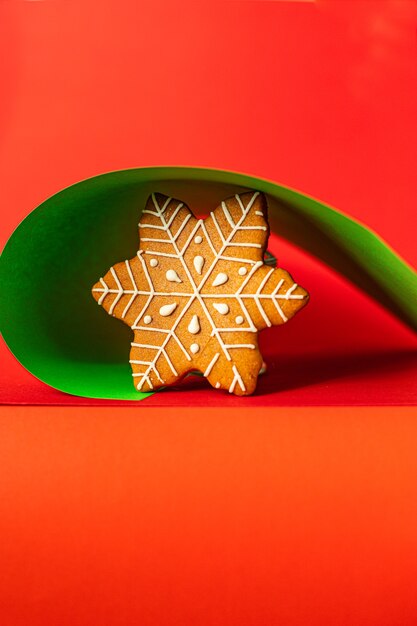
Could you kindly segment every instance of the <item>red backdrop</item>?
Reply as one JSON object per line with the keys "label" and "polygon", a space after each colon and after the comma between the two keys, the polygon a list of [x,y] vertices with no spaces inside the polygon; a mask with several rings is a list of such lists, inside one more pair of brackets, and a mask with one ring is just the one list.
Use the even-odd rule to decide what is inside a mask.
{"label": "red backdrop", "polygon": [[369,224],[410,262],[417,264],[414,232],[416,187],[415,167],[417,84],[416,43],[417,4],[413,2],[351,1],[304,3],[265,1],[184,2],[93,0],[6,2],[0,4],[0,40],[2,83],[6,83],[0,104],[3,241],[29,210],[65,185],[106,170],[145,165],[178,164],[213,166],[256,174],[297,188],[330,203]]}
{"label": "red backdrop", "polygon": [[[409,408],[396,415],[392,409],[296,409],[265,412],[229,408],[227,413],[181,409],[181,417],[167,408],[146,411],[116,409],[3,409],[0,418],[0,622],[6,626],[118,624],[186,625],[330,624],[415,625],[417,618],[415,595],[417,508],[416,426]],[[327,201],[376,229],[410,264],[417,264],[415,203],[417,187],[415,167],[417,84],[416,40],[417,4],[412,1],[291,2],[255,1],[194,2],[59,0],[32,1],[4,0],[0,4],[0,74],[3,87],[0,102],[0,167],[2,202],[2,244],[31,208],[64,186],[102,171],[144,165],[202,165],[237,170],[276,180]],[[368,347],[399,351],[415,346],[411,333],[374,305],[361,312],[366,299],[326,270],[318,284],[299,252],[284,245],[280,257],[288,268],[308,272],[319,303],[326,302],[327,344],[344,351],[347,341],[332,322],[328,284],[341,296],[336,312]],[[364,396],[392,389],[398,404],[414,383],[407,369],[388,358],[390,372],[365,380]],[[31,384],[3,347],[7,386]],[[319,313],[312,300],[298,329],[318,320]],[[336,404],[346,402],[346,371]],[[283,329],[284,345],[296,330]]]}

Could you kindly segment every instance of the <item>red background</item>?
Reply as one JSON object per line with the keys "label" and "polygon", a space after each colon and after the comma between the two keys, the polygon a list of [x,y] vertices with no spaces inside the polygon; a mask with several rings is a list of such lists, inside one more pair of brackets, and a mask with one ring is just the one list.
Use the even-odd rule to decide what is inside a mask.
{"label": "red background", "polygon": [[[0,622],[7,626],[47,624],[191,624],[195,625],[330,624],[414,625],[416,621],[417,433],[414,408],[273,409],[261,396],[246,408],[171,410],[160,395],[131,409],[4,407],[0,416]],[[142,165],[203,165],[246,172],[279,181],[330,203],[375,229],[411,264],[417,264],[415,240],[417,63],[416,56],[417,3],[411,1],[293,2],[161,2],[52,0],[38,1],[3,0],[0,4],[0,46],[2,93],[0,101],[0,163],[2,198],[2,243],[31,209],[64,186],[104,171]],[[415,400],[415,341],[411,332],[344,281],[282,241],[276,250],[280,259],[313,293],[308,309],[279,333],[287,356],[300,332],[309,357],[302,365],[297,390],[284,389],[280,404],[412,404]],[[2,346],[4,402],[66,402],[23,371]],[[325,350],[327,371],[317,378],[316,350]],[[175,403],[207,402],[198,395],[176,393]],[[291,381],[300,368],[293,354]],[[217,393],[215,403],[234,403]]]}

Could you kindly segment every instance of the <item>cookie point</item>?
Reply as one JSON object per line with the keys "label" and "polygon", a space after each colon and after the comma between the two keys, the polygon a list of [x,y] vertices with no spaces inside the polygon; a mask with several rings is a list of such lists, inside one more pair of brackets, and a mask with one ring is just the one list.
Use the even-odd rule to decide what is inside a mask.
{"label": "cookie point", "polygon": [[106,290],[100,280],[98,282],[94,284],[91,290],[91,293],[94,299],[100,304],[101,304],[100,300],[103,296],[104,293],[105,295]]}

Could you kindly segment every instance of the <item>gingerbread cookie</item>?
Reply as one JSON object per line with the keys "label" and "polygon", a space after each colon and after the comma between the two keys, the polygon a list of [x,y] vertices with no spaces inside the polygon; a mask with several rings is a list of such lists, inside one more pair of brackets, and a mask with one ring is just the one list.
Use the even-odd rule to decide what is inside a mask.
{"label": "gingerbread cookie", "polygon": [[308,293],[295,283],[285,270],[266,266],[263,260],[269,234],[266,199],[262,193],[253,191],[236,195],[225,200],[204,220],[196,218],[184,203],[158,193],[151,194],[139,223],[140,249],[134,258],[114,265],[93,287],[92,295],[107,312],[130,326],[134,334],[130,355],[134,386],[141,391],[150,391],[175,383],[192,369],[201,371],[213,387],[227,390],[238,395],[253,394],[262,364],[262,358],[258,348],[257,333],[264,328],[284,323],[308,302]]}

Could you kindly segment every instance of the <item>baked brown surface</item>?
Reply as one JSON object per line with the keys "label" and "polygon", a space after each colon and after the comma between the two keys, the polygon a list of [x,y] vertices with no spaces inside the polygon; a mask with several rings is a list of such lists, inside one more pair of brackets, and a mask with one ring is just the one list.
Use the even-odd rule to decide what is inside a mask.
{"label": "baked brown surface", "polygon": [[140,249],[134,258],[114,265],[93,287],[92,294],[108,313],[128,324],[134,332],[130,355],[134,384],[139,391],[149,391],[175,383],[189,371],[200,370],[214,387],[227,390],[238,395],[253,394],[263,359],[258,349],[257,332],[268,326],[281,324],[287,321],[308,302],[308,295],[284,269],[265,266],[263,260],[269,234],[266,197],[261,193],[252,191],[227,198],[204,220],[196,219],[188,207],[180,201],[157,193],[150,195],[139,223]]}

